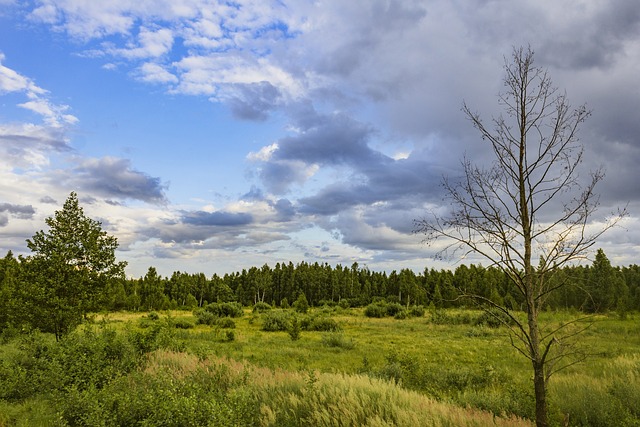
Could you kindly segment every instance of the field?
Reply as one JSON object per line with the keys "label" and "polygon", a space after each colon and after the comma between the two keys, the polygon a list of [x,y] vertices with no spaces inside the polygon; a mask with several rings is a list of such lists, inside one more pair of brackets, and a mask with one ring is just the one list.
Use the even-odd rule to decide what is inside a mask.
{"label": "field", "polygon": [[[422,316],[401,319],[365,317],[362,309],[325,307],[303,314],[275,309],[256,314],[246,309],[241,317],[199,325],[191,312],[115,313],[94,316],[93,322],[59,343],[43,333],[9,339],[0,347],[2,400],[0,404],[0,425],[58,425],[326,425],[529,425],[533,409],[530,365],[509,343],[507,328],[483,324],[481,312],[466,310],[428,311]],[[590,327],[580,335],[579,347],[590,355],[586,360],[560,371],[551,378],[551,417],[554,425],[640,425],[640,317],[636,314],[621,319],[614,315],[590,318]],[[302,327],[295,340],[289,331],[265,331],[266,325],[278,318],[298,321]],[[551,324],[572,318],[570,313],[545,313],[544,322]],[[20,381],[33,381],[31,389]],[[163,408],[152,413],[150,408]]]}

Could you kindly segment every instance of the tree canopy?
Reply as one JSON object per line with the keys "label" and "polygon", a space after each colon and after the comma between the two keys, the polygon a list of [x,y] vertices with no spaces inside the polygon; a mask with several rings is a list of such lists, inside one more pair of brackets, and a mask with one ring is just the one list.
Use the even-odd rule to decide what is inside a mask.
{"label": "tree canopy", "polygon": [[24,303],[29,308],[26,320],[33,326],[45,331],[52,332],[59,338],[78,324],[87,313],[97,307],[109,280],[124,277],[125,262],[116,262],[115,251],[118,246],[117,239],[103,231],[101,223],[85,216],[83,209],[79,204],[77,194],[72,192],[60,210],[46,220],[49,230],[36,232],[32,238],[27,240],[27,246],[33,253],[24,260],[24,286],[22,296]]}

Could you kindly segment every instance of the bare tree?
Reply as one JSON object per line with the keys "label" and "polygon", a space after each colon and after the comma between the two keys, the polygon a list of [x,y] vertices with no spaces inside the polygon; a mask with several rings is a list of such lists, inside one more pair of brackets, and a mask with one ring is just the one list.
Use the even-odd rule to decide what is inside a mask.
{"label": "bare tree", "polygon": [[416,231],[426,235],[425,242],[432,243],[441,238],[447,242],[439,254],[472,253],[479,254],[504,271],[521,297],[526,316],[519,316],[487,299],[483,300],[511,318],[511,341],[515,348],[532,363],[536,410],[536,424],[540,427],[548,425],[547,402],[547,384],[551,374],[571,362],[561,363],[569,339],[581,330],[567,327],[571,322],[546,328],[540,323],[539,314],[548,297],[564,284],[549,280],[552,273],[567,264],[586,257],[590,249],[599,237],[627,214],[625,210],[612,214],[597,230],[589,223],[600,202],[593,189],[604,176],[600,169],[583,180],[578,173],[583,157],[583,146],[578,142],[577,129],[591,113],[583,106],[573,109],[562,92],[553,86],[547,71],[534,65],[534,52],[530,49],[514,49],[511,60],[505,60],[505,91],[498,97],[505,114],[493,119],[491,129],[464,103],[463,111],[493,150],[494,160],[490,167],[478,166],[464,158],[462,178],[455,182],[445,179],[443,185],[451,206],[451,212],[445,216],[432,215],[415,221]]}

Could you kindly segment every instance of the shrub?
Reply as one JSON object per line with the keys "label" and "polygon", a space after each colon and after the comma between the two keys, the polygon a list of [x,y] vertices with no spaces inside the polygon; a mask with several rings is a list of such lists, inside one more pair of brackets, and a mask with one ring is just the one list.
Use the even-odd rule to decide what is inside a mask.
{"label": "shrub", "polygon": [[351,307],[351,305],[349,299],[341,299],[337,305],[343,309],[347,309]]}
{"label": "shrub", "polygon": [[253,307],[252,313],[261,313],[265,311],[271,310],[272,306],[267,303],[263,302],[257,302]]}
{"label": "shrub", "polygon": [[388,303],[386,307],[386,314],[389,316],[394,316],[398,313],[404,310],[403,306],[401,304],[397,303]]}
{"label": "shrub", "polygon": [[244,313],[242,306],[236,302],[226,302],[222,303],[212,303],[205,306],[205,310],[214,314],[219,317],[231,317],[235,318],[242,317]]}
{"label": "shrub", "polygon": [[176,319],[173,323],[176,328],[181,329],[190,329],[194,327],[196,325],[190,321],[186,319]]}
{"label": "shrub", "polygon": [[154,311],[152,311],[147,314],[146,318],[152,321],[156,321],[160,319],[160,317],[158,313]]}
{"label": "shrub", "polygon": [[276,331],[289,331],[291,324],[291,314],[288,312],[280,310],[274,310],[266,312],[262,315],[263,322],[262,330],[271,332]]}
{"label": "shrub", "polygon": [[353,349],[356,346],[352,339],[347,339],[340,333],[327,333],[322,335],[322,344],[328,347],[339,348],[347,350]]}
{"label": "shrub", "polygon": [[476,319],[474,323],[476,326],[481,325],[487,326],[491,328],[499,328],[500,326],[513,324],[513,320],[506,314],[502,311],[495,309],[490,309],[485,311]]}
{"label": "shrub", "polygon": [[293,306],[296,311],[300,313],[306,313],[309,309],[309,304],[306,297],[304,293],[300,293],[299,297],[297,299],[294,303]]}
{"label": "shrub", "polygon": [[225,341],[230,342],[234,341],[235,339],[235,334],[233,330],[227,330],[225,334]]}
{"label": "shrub", "polygon": [[203,309],[199,309],[192,312],[196,318],[196,323],[199,324],[209,325],[210,326],[215,324],[219,318],[218,316],[210,311]]}
{"label": "shrub", "polygon": [[394,316],[395,319],[402,320],[407,318],[408,316],[408,315],[407,311],[403,309],[403,310],[397,312]]}
{"label": "shrub", "polygon": [[219,318],[215,323],[215,325],[223,329],[232,329],[236,328],[236,324],[233,319],[232,319],[228,317],[223,317],[225,318]]}
{"label": "shrub", "polygon": [[312,318],[305,330],[313,331],[330,332],[336,332],[341,329],[337,322],[333,319],[329,317],[316,317]]}
{"label": "shrub", "polygon": [[288,331],[290,337],[292,341],[296,341],[300,339],[301,331],[301,327],[297,317],[295,316],[294,316],[291,321],[291,326]]}
{"label": "shrub", "polygon": [[412,305],[408,312],[408,315],[412,317],[424,317],[425,313],[426,312],[424,307],[420,305],[416,306],[415,304],[413,307]]}
{"label": "shrub", "polygon": [[376,318],[380,318],[385,317],[387,313],[386,306],[382,304],[378,303],[374,304],[371,304],[366,307],[364,311],[364,315],[367,317]]}

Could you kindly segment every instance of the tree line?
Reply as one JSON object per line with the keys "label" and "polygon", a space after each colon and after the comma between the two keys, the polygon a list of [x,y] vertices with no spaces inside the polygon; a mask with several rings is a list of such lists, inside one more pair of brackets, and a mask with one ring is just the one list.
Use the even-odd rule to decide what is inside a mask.
{"label": "tree line", "polygon": [[[160,276],[155,267],[150,267],[144,276],[139,278],[114,277],[107,281],[88,309],[92,311],[190,309],[203,306],[212,302],[237,302],[245,306],[251,306],[263,301],[273,306],[287,307],[303,293],[311,306],[333,305],[338,304],[348,307],[361,307],[382,299],[407,305],[432,305],[437,308],[471,307],[475,300],[464,298],[465,295],[479,295],[513,310],[521,310],[521,296],[513,287],[508,277],[499,268],[476,265],[460,265],[453,270],[426,268],[420,274],[409,269],[387,272],[373,271],[356,263],[348,266],[303,262],[297,263],[278,263],[274,266],[253,267],[233,273],[208,277],[203,273],[191,273],[176,271],[169,277]],[[548,279],[563,286],[547,302],[547,310],[576,310],[589,313],[640,310],[640,266],[613,267],[604,252],[598,249],[595,259],[591,265],[566,266]],[[27,280],[32,280],[40,266],[15,256],[9,251],[0,261],[0,324],[6,324],[34,313],[25,313],[25,307],[35,308],[39,295],[25,295],[24,290],[31,287]],[[77,289],[68,289],[73,293],[79,293]],[[78,305],[82,298],[78,295]]]}

